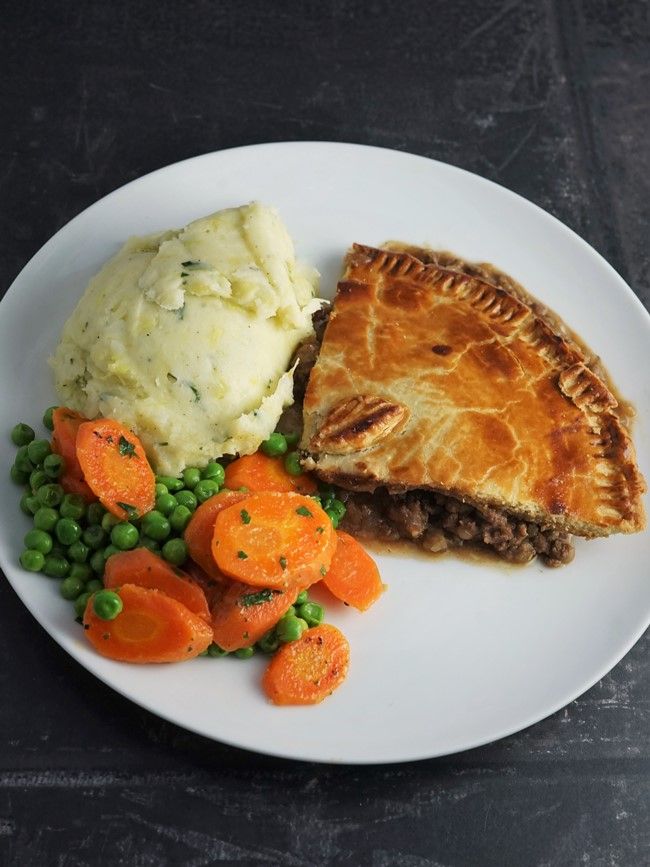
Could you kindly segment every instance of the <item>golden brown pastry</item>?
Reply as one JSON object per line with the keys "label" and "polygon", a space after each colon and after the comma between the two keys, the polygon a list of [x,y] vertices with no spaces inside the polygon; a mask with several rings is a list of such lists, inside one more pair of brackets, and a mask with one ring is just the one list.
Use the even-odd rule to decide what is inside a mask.
{"label": "golden brown pastry", "polygon": [[348,255],[318,358],[310,376],[304,400],[304,430],[301,447],[309,453],[307,463],[321,478],[353,491],[383,491],[384,498],[422,489],[475,507],[480,515],[496,508],[522,522],[588,537],[639,531],[646,525],[641,497],[645,489],[629,434],[617,414],[617,401],[605,384],[587,365],[577,345],[558,335],[524,300],[479,278],[422,262],[410,254],[355,245]]}

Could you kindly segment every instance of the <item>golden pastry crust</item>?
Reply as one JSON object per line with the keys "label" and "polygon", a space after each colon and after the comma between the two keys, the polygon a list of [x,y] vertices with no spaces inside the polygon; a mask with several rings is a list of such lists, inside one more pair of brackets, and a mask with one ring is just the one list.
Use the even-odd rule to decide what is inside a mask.
{"label": "golden pastry crust", "polygon": [[474,505],[500,508],[526,519],[589,537],[642,530],[646,523],[641,498],[645,489],[629,435],[616,413],[617,401],[599,377],[587,367],[579,348],[554,332],[521,298],[478,278],[424,263],[406,253],[355,245],[347,256],[345,274],[339,285],[319,357],[311,373],[304,401],[304,429],[301,447],[309,453],[307,463],[322,478],[353,490],[372,490],[381,485],[393,490],[426,489],[445,493]]}

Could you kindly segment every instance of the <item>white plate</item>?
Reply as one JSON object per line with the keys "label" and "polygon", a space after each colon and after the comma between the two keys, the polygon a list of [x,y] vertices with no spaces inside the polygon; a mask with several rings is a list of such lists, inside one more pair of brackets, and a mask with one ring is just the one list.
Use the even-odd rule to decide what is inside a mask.
{"label": "white plate", "polygon": [[[59,597],[56,583],[15,566],[29,521],[18,510],[18,490],[0,473],[0,563],[19,596],[50,635],[89,671],[131,700],[176,724],[220,741],[269,754],[309,760],[358,763],[403,761],[447,754],[497,739],[538,721],[578,696],[617,663],[644,631],[650,619],[650,534],[578,543],[573,564],[555,571],[536,564],[517,569],[442,559],[378,557],[388,592],[367,614],[330,603],[326,615],[348,635],[352,653],[349,679],[319,707],[278,709],[265,702],[259,683],[264,661],[199,659],[179,665],[141,667],[114,663],[97,656],[85,642],[68,603]],[[0,305],[0,367],[5,378],[0,416],[0,466],[8,468],[14,456],[7,432],[18,419],[33,424],[55,399],[46,359],[88,279],[128,236],[179,225],[218,209],[256,199],[277,207],[295,240],[298,254],[321,269],[323,293],[331,296],[344,252],[353,240],[375,245],[392,238],[451,250],[468,259],[494,262],[558,312],[603,357],[615,382],[639,412],[634,434],[643,472],[650,471],[650,395],[647,370],[650,320],[642,305],[612,268],[580,238],[542,210],[501,187],[456,168],[409,154],[355,145],[324,143],[279,143],[213,153],[170,166],[123,187],[89,208],[57,233],[25,267]]]}

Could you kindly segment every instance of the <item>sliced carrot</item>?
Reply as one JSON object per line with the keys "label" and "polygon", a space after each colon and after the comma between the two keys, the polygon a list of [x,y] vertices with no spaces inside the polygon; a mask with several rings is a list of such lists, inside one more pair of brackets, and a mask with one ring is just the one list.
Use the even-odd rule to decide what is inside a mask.
{"label": "sliced carrot", "polygon": [[336,689],[344,680],[348,672],[350,652],[348,641],[336,627],[328,624],[322,624],[305,632],[298,640],[284,645],[276,652],[263,677],[263,688],[272,702],[277,705],[306,705],[319,703]]}
{"label": "sliced carrot", "polygon": [[370,607],[382,594],[385,589],[375,562],[356,539],[343,531],[337,529],[338,544],[328,572],[322,582],[336,598],[362,611]]}
{"label": "sliced carrot", "polygon": [[201,588],[206,598],[209,610],[211,610],[221,599],[230,581],[220,573],[220,580],[217,581],[212,578],[195,562],[189,559],[185,565],[185,568],[191,580]]}
{"label": "sliced carrot", "polygon": [[183,604],[159,591],[126,583],[118,590],[124,609],[112,620],[103,620],[96,615],[93,608],[93,596],[89,599],[83,618],[85,636],[101,655],[115,660],[139,663],[157,663],[181,661],[192,658],[207,649],[212,641],[212,630],[205,620],[192,612]]}
{"label": "sliced carrot", "polygon": [[217,515],[212,542],[212,553],[217,567],[225,574],[252,586],[281,589],[289,585],[309,585],[327,573],[335,549],[331,540],[336,538],[333,526],[327,515],[314,499],[294,493],[265,492],[252,494],[243,502],[226,508]]}
{"label": "sliced carrot", "polygon": [[188,575],[144,547],[131,550],[116,553],[106,561],[103,579],[104,586],[109,589],[116,589],[125,584],[132,584],[153,589],[157,589],[186,606],[190,611],[206,620],[211,619],[206,596],[201,587],[192,581]]}
{"label": "sliced carrot", "polygon": [[222,649],[230,651],[251,646],[273,627],[295,602],[298,592],[298,587],[276,590],[269,588],[260,589],[238,582],[232,582],[219,602],[212,609],[212,624],[214,640]]}
{"label": "sliced carrot", "polygon": [[65,470],[60,480],[60,484],[67,493],[81,494],[88,503],[98,499],[84,480],[83,473],[76,454],[76,439],[79,426],[89,420],[73,410],[63,407],[57,407],[52,414],[53,426],[52,451],[64,458]]}
{"label": "sliced carrot", "polygon": [[269,457],[260,451],[250,455],[245,455],[235,460],[225,468],[225,485],[229,488],[234,489],[245,487],[251,492],[269,491],[284,492],[295,492],[305,494],[311,494],[316,492],[317,486],[316,482],[312,476],[306,473],[296,476],[288,473],[281,458]]}
{"label": "sliced carrot", "polygon": [[77,431],[76,448],[77,456],[86,482],[105,508],[118,518],[125,520],[140,516],[153,509],[155,502],[155,476],[147,460],[142,444],[134,433],[116,420],[104,418],[82,423]]}
{"label": "sliced carrot", "polygon": [[202,568],[212,580],[223,582],[224,576],[215,563],[212,553],[212,540],[217,515],[224,509],[247,498],[248,494],[236,491],[224,491],[208,499],[198,507],[192,516],[184,532],[184,539],[187,545],[190,558]]}

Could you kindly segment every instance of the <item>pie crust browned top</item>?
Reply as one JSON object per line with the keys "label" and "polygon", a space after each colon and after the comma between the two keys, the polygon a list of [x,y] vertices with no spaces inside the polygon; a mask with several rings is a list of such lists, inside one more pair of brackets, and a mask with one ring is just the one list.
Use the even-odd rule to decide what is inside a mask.
{"label": "pie crust browned top", "polygon": [[587,537],[642,530],[646,523],[641,498],[645,488],[628,431],[617,414],[617,401],[602,379],[588,367],[579,346],[554,331],[521,297],[473,276],[425,263],[407,253],[354,245],[347,257],[345,275],[340,281],[319,356],[311,373],[304,400],[304,428],[301,447],[309,453],[308,463],[321,478],[349,489],[371,491],[383,485],[393,492],[422,489],[445,493],[474,505],[493,507]]}

